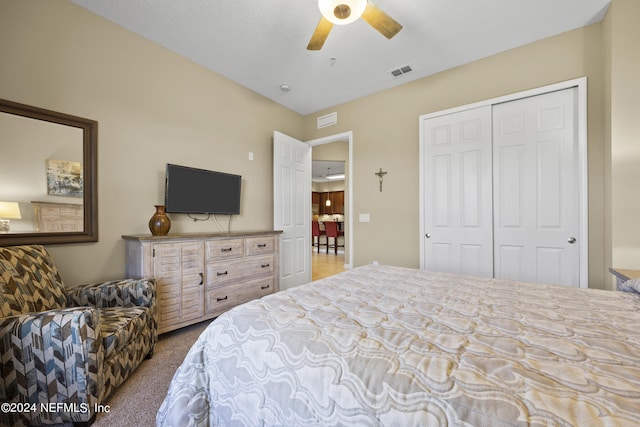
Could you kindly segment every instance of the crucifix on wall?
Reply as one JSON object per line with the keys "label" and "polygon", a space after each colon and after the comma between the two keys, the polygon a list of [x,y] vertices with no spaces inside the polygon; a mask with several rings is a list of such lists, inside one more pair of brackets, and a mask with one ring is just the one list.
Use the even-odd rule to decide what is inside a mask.
{"label": "crucifix on wall", "polygon": [[379,172],[376,172],[375,175],[379,177],[380,192],[382,192],[383,177],[387,174],[387,172],[382,170],[382,168],[380,168]]}

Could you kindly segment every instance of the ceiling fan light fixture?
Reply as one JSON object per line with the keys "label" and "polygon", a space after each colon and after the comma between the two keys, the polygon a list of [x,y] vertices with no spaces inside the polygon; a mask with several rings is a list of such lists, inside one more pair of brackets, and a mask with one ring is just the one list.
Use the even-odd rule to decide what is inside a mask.
{"label": "ceiling fan light fixture", "polygon": [[353,22],[359,18],[365,10],[367,5],[367,0],[318,0],[318,6],[320,11],[324,18],[334,24],[341,25],[345,25]]}

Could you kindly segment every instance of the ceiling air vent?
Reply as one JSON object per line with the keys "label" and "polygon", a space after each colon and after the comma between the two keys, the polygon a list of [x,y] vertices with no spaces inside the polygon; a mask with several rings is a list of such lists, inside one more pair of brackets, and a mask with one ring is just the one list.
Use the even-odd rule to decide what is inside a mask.
{"label": "ceiling air vent", "polygon": [[337,112],[333,112],[333,113],[328,114],[317,118],[317,129],[319,129],[334,125],[337,123]]}
{"label": "ceiling air vent", "polygon": [[390,71],[390,72],[394,78],[398,78],[408,73],[413,71],[410,65],[405,65],[400,67],[399,67]]}

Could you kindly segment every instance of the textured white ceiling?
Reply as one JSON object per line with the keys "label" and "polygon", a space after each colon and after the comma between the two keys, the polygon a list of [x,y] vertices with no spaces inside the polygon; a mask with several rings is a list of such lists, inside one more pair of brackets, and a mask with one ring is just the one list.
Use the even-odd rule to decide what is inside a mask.
{"label": "textured white ceiling", "polygon": [[323,182],[330,181],[325,178],[329,174],[345,174],[345,161],[312,160],[312,180],[315,182]]}
{"label": "textured white ceiling", "polygon": [[[321,51],[307,51],[306,46],[321,16],[315,0],[70,0],[81,6],[293,110],[305,115],[448,69],[525,44],[599,21],[604,15],[611,0],[376,0],[375,4],[404,26],[401,32],[391,40],[386,39],[361,19],[349,25],[334,27]],[[390,70],[409,64],[414,71],[399,78],[391,77]],[[279,89],[282,84],[290,85],[291,91],[284,92]]]}

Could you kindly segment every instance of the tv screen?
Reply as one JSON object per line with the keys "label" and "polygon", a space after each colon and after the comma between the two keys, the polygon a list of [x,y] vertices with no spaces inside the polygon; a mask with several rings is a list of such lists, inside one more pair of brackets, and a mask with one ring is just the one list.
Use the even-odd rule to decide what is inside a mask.
{"label": "tv screen", "polygon": [[166,170],[165,200],[166,212],[173,213],[200,214],[220,214],[231,215],[240,213],[241,176],[225,173],[176,165],[167,163]]}

